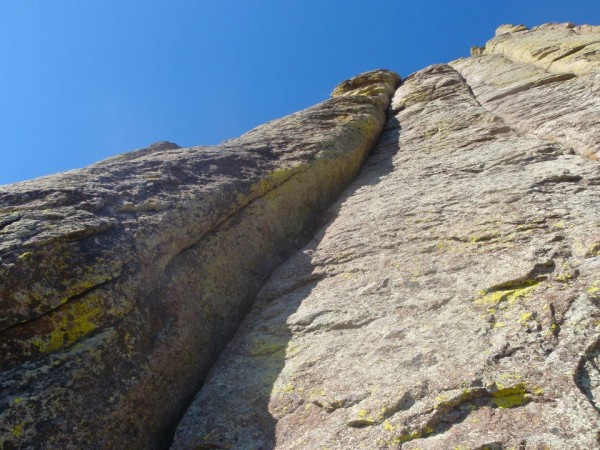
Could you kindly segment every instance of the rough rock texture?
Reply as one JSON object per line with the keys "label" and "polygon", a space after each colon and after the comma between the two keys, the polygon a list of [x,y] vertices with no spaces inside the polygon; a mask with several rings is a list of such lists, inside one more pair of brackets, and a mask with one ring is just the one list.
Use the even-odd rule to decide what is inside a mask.
{"label": "rough rock texture", "polygon": [[271,271],[306,240],[302,235],[355,175],[381,133],[389,100],[399,80],[396,74],[377,70],[342,84],[331,99],[312,108],[262,126],[237,139],[212,147],[181,148],[166,142],[121,155],[82,169],[0,188],[0,398],[0,448],[105,448],[148,449],[168,446],[174,427],[201,383],[206,372],[235,330]]}
{"label": "rough rock texture", "polygon": [[450,64],[467,80],[477,99],[481,104],[519,132],[532,134],[541,138],[562,144],[568,150],[596,159],[600,157],[600,44],[600,27],[575,27],[570,24],[554,24],[542,26],[530,31],[519,27],[499,27],[497,34],[476,57],[455,61]]}
{"label": "rough rock texture", "polygon": [[257,302],[216,364],[177,429],[172,449],[230,448],[243,449],[368,449],[381,448],[426,449],[587,449],[600,448],[600,229],[599,103],[598,28],[567,25],[546,25],[533,30],[512,26],[500,27],[498,36],[468,59],[427,68],[407,78],[396,92],[383,136],[362,172],[327,214],[327,221],[308,245],[279,267],[258,295]]}

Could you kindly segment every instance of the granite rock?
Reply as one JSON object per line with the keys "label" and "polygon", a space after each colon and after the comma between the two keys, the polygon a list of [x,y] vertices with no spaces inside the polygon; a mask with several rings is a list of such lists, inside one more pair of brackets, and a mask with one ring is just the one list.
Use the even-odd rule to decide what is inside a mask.
{"label": "granite rock", "polygon": [[492,39],[478,55],[450,63],[466,80],[480,103],[520,133],[535,135],[549,141],[560,143],[566,150],[596,159],[600,156],[600,35],[600,27],[581,26],[577,27],[571,24],[548,24],[529,30],[503,33]]}
{"label": "granite rock", "polygon": [[184,148],[165,142],[120,155],[79,170],[0,187],[0,372],[0,448],[109,448],[146,449],[167,447],[175,426],[219,351],[225,346],[272,270],[305,242],[316,217],[335,200],[345,185],[353,178],[380,135],[390,97],[400,78],[389,71],[374,71],[349,81],[363,90],[346,87],[343,93],[314,107],[261,126],[240,137],[217,146]]}
{"label": "granite rock", "polygon": [[600,27],[569,24],[503,25],[484,47],[472,47],[471,57],[428,67],[403,80],[387,70],[368,72],[340,84],[325,103],[265,125],[219,146],[183,148],[164,141],[78,170],[0,188],[0,422],[0,448],[265,449],[584,449],[600,447],[600,192]]}
{"label": "granite rock", "polygon": [[[533,30],[505,25],[491,42],[469,59],[429,67],[406,78],[395,92],[383,135],[361,173],[327,213],[320,229],[306,246],[278,268],[258,294],[256,302],[228,347],[223,351],[177,429],[171,449],[229,448],[244,449],[386,449],[588,449],[600,447],[600,212],[597,207],[600,190],[600,167],[597,162],[599,106],[596,28],[567,25],[544,25]],[[559,47],[560,65],[543,56],[545,47]]]}

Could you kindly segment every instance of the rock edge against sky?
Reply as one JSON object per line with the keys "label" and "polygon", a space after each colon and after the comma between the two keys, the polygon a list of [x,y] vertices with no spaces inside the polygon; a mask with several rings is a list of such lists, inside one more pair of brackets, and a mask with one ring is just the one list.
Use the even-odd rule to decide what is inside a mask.
{"label": "rock edge against sky", "polygon": [[403,80],[387,70],[368,72],[340,84],[327,102],[267,124],[221,146],[182,148],[166,142],[111,158],[83,169],[0,187],[0,369],[0,448],[160,448],[403,449],[597,448],[600,444],[600,219],[597,207],[600,181],[600,27],[548,24],[529,30],[522,26],[503,25],[483,48],[473,47],[472,57],[428,67]]}

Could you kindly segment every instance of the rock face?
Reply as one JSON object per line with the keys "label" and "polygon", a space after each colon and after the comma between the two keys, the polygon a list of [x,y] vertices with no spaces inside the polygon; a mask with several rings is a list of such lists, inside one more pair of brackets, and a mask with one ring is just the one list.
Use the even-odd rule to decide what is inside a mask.
{"label": "rock face", "polygon": [[596,205],[600,194],[600,167],[596,159],[600,148],[599,29],[567,25],[534,28],[507,26],[472,58],[427,68],[407,78],[395,93],[384,134],[362,172],[328,213],[329,220],[305,248],[279,267],[260,292],[255,305],[234,338],[215,364],[176,432],[172,449],[226,448],[339,449],[401,448],[406,449],[588,449],[600,447],[600,213]]}
{"label": "rock face", "polygon": [[208,368],[234,332],[261,286],[275,267],[307,240],[301,235],[355,175],[382,131],[389,99],[400,79],[390,72],[376,70],[341,85],[334,98],[312,108],[262,126],[233,141],[212,148],[181,148],[171,143],[161,143],[95,164],[87,168],[0,188],[0,368],[0,448],[107,448],[148,449],[168,446],[175,425],[199,387]]}
{"label": "rock face", "polygon": [[[600,28],[553,23],[532,29],[505,24],[484,48],[473,48],[472,57],[429,67],[408,77],[397,89],[398,76],[384,70],[367,73],[340,84],[327,102],[263,126],[219,147],[182,149],[166,142],[112,158],[84,169],[0,188],[0,368],[0,448],[345,449],[401,448],[406,449],[583,449],[600,447],[600,188]],[[359,176],[339,195],[372,150]]]}

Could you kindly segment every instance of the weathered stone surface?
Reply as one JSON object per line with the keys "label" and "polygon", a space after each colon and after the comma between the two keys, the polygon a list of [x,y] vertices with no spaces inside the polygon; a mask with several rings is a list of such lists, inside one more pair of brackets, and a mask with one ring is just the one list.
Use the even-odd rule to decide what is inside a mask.
{"label": "weathered stone surface", "polygon": [[[472,48],[472,57],[426,68],[397,85],[398,77],[387,71],[370,72],[340,84],[324,104],[265,125],[219,147],[182,149],[165,141],[79,170],[0,188],[0,448],[164,448],[193,394],[198,393],[178,426],[171,448],[404,449],[584,449],[600,447],[600,172],[600,27],[549,23],[530,30],[521,25],[502,25],[485,47]],[[316,219],[354,175],[381,133],[390,96],[394,95],[382,136],[360,175],[326,214],[319,229],[303,250]],[[233,339],[205,375],[256,299]]]}
{"label": "weathered stone surface", "polygon": [[361,75],[342,90],[344,94],[309,109],[262,126],[236,139],[215,147],[180,148],[175,144],[161,143],[109,159],[86,168],[0,188],[0,370],[0,448],[164,448],[176,422],[198,388],[211,363],[233,333],[271,271],[303,241],[302,234],[354,176],[381,133],[389,100],[398,81],[397,75],[383,70]]}
{"label": "weathered stone surface", "polygon": [[596,206],[600,193],[600,167],[594,158],[598,150],[598,102],[596,53],[564,55],[560,66],[533,55],[547,43],[577,48],[571,40],[596,33],[592,27],[542,26],[532,32],[509,26],[474,57],[447,65],[433,65],[407,78],[396,91],[384,134],[362,172],[327,214],[328,220],[309,244],[275,271],[236,335],[216,363],[176,431],[172,449],[228,448],[451,449],[584,449],[600,447],[600,212]]}
{"label": "weathered stone surface", "polygon": [[[482,54],[449,63],[466,78],[478,101],[485,107],[520,132],[533,134],[542,138],[565,145],[566,149],[597,160],[600,154],[600,50],[575,44],[594,40],[596,46],[600,45],[600,29],[596,27],[575,27],[568,24],[542,26],[533,30],[502,34],[488,42]],[[556,66],[556,62],[565,62],[560,66]],[[590,70],[577,70],[583,66]]]}
{"label": "weathered stone surface", "polygon": [[496,32],[496,37],[488,42],[485,47],[484,54],[499,54],[523,64],[532,64],[554,73],[571,73],[583,75],[600,71],[600,26],[576,26],[570,23],[563,24],[546,24],[530,30],[523,26],[502,25]]}

